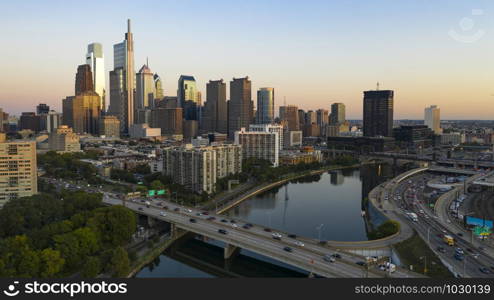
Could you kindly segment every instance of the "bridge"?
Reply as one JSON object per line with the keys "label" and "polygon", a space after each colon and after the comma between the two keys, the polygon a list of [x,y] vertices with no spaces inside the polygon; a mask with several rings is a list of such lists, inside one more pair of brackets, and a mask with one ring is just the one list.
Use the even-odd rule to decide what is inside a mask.
{"label": "bridge", "polygon": [[[110,205],[123,205],[139,214],[147,216],[152,219],[170,223],[172,236],[184,231],[192,232],[224,243],[224,258],[228,259],[237,253],[239,249],[246,249],[306,271],[310,273],[329,278],[352,277],[350,278],[365,277],[421,277],[421,275],[398,268],[394,273],[388,274],[378,270],[375,266],[363,267],[355,263],[366,260],[362,256],[329,248],[309,239],[296,237],[290,238],[285,232],[280,239],[274,239],[272,234],[279,231],[259,226],[253,225],[248,228],[244,228],[245,222],[238,220],[232,223],[231,219],[226,220],[223,216],[209,213],[207,215],[198,210],[182,207],[167,201],[160,201],[161,205],[152,205],[148,207],[142,202],[123,201],[105,193],[103,202]],[[343,257],[332,263],[324,260],[323,255],[339,253]],[[166,205],[168,209],[164,209]]]}

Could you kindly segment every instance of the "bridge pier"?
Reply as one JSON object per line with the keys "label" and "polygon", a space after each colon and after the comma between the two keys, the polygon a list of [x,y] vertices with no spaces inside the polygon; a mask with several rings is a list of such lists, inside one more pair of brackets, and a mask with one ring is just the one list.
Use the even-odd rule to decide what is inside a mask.
{"label": "bridge pier", "polygon": [[147,216],[147,223],[150,228],[154,227],[154,226],[156,222],[156,221],[153,217],[149,216]]}
{"label": "bridge pier", "polygon": [[241,249],[235,246],[230,244],[226,244],[225,248],[224,249],[224,259],[229,259],[236,255],[240,250]]}

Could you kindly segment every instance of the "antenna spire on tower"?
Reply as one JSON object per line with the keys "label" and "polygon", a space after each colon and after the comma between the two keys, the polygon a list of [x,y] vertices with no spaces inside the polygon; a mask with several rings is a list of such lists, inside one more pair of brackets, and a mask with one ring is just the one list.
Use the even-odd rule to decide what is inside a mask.
{"label": "antenna spire on tower", "polygon": [[131,31],[131,21],[129,18],[127,21],[128,29],[128,33],[132,32]]}
{"label": "antenna spire on tower", "polygon": [[377,84],[376,90],[379,91],[380,85],[380,84],[378,81]]}
{"label": "antenna spire on tower", "polygon": [[146,57],[146,65],[149,69],[148,57]]}

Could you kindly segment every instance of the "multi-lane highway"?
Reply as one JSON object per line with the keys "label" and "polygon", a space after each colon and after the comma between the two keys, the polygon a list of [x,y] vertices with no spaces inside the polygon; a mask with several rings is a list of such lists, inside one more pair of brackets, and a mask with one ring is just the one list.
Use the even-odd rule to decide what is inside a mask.
{"label": "multi-lane highway", "polygon": [[[419,275],[398,268],[394,273],[389,274],[379,270],[375,265],[368,268],[358,265],[357,262],[364,262],[365,258],[352,254],[335,251],[311,241],[294,236],[289,237],[287,233],[282,233],[275,230],[229,218],[190,208],[185,208],[163,200],[153,202],[149,207],[139,200],[124,202],[125,206],[141,214],[147,215],[157,219],[172,223],[181,228],[193,232],[236,246],[247,249],[295,266],[325,277],[418,277]],[[122,200],[105,193],[104,202],[113,205],[122,204]],[[325,261],[323,256],[337,254],[342,257],[332,262]],[[272,238],[278,234],[282,236],[278,239]],[[224,230],[225,234],[220,233],[219,230]],[[291,251],[286,251],[288,246]]]}

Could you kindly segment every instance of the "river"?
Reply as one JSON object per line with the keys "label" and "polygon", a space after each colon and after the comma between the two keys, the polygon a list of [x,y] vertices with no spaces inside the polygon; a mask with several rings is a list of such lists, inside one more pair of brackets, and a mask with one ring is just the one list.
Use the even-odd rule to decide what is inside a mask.
{"label": "river", "polygon": [[[383,165],[370,165],[327,172],[294,180],[265,192],[243,202],[226,213],[229,216],[250,222],[303,236],[326,240],[352,241],[367,240],[367,225],[361,215],[362,201],[373,187],[395,175],[391,167],[385,164]],[[223,251],[221,243],[216,241],[204,242],[193,238],[177,243],[168,249],[152,263],[140,271],[135,277],[293,277],[306,276],[305,272],[243,249],[239,255],[228,261],[223,261]]]}

